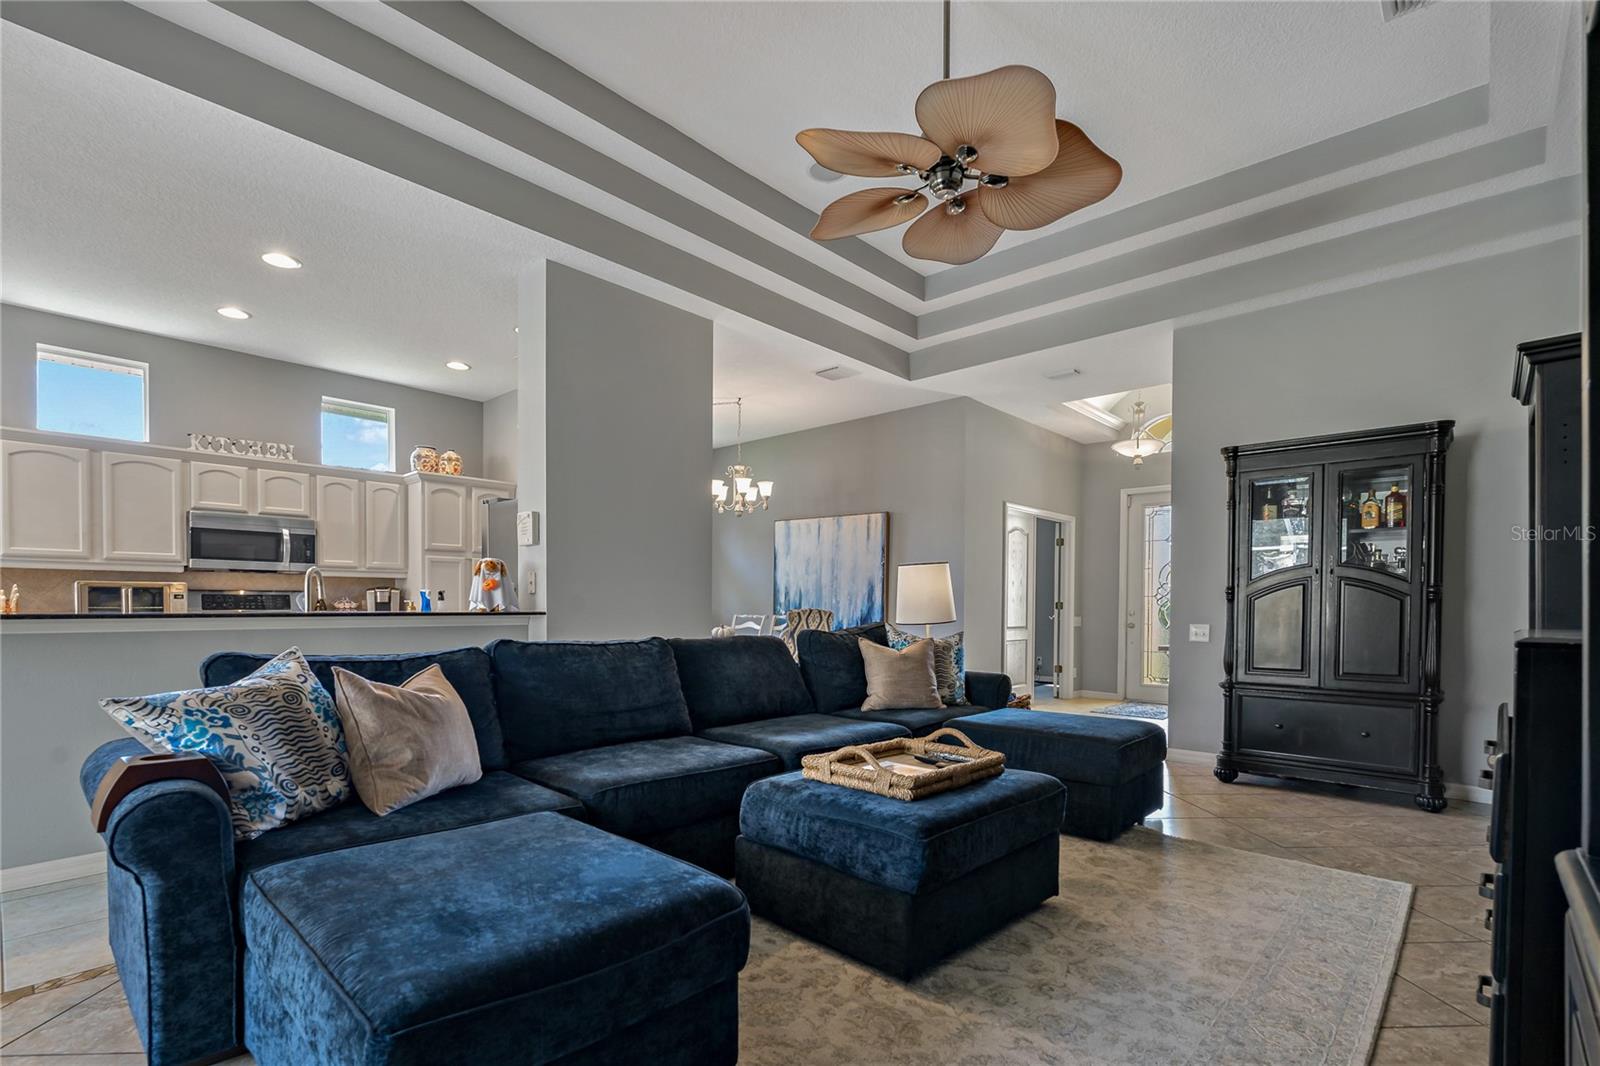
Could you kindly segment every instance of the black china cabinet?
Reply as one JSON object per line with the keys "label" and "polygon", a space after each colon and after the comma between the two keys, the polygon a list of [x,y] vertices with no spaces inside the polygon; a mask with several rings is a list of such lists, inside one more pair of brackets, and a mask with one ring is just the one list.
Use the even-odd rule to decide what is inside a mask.
{"label": "black china cabinet", "polygon": [[1215,775],[1229,783],[1241,772],[1342,783],[1412,793],[1419,808],[1437,812],[1446,806],[1436,740],[1440,702],[1439,663],[1445,464],[1454,422],[1441,421],[1375,430],[1223,448],[1228,475],[1228,612],[1224,654],[1225,729]]}

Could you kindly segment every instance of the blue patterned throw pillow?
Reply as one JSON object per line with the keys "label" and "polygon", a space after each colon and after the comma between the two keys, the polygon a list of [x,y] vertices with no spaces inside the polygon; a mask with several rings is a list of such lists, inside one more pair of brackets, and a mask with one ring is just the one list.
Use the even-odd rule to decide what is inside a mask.
{"label": "blue patterned throw pillow", "polygon": [[[966,694],[963,633],[956,633],[951,637],[934,637],[936,683],[943,706],[965,706],[970,704]],[[888,646],[896,650],[903,650],[919,639],[923,639],[922,635],[902,629],[892,623],[886,623]]]}
{"label": "blue patterned throw pillow", "polygon": [[239,681],[228,685],[129,698],[102,699],[102,709],[150,746],[165,752],[198,752],[216,765],[230,789],[230,813],[236,839],[243,840],[342,803],[351,793],[345,741],[333,698],[317,679],[298,648],[291,648]]}

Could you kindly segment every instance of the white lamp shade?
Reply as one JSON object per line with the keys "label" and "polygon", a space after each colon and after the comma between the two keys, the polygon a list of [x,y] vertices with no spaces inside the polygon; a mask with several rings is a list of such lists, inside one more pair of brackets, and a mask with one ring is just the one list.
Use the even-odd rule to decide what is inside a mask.
{"label": "white lamp shade", "polygon": [[725,497],[727,488],[726,484],[723,480],[717,479],[711,481],[711,489],[712,497],[717,500],[721,500]]}
{"label": "white lamp shade", "polygon": [[737,477],[734,482],[735,486],[735,491],[738,495],[745,496],[750,492],[753,483],[751,478],[747,477]]}
{"label": "white lamp shade", "polygon": [[896,602],[895,623],[901,625],[926,625],[956,622],[956,613],[949,562],[929,562],[923,563],[901,564],[897,569]]}

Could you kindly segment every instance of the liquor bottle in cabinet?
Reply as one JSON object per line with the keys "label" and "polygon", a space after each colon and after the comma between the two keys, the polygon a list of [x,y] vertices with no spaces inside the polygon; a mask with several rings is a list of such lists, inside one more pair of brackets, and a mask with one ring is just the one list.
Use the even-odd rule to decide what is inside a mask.
{"label": "liquor bottle in cabinet", "polygon": [[[1228,610],[1224,654],[1225,728],[1215,774],[1227,783],[1243,772],[1343,783],[1409,793],[1425,811],[1445,807],[1436,736],[1442,697],[1439,685],[1445,456],[1453,437],[1453,422],[1442,421],[1370,431],[1224,448],[1230,486]],[[1269,512],[1261,506],[1270,491],[1277,507]],[[1398,521],[1386,525],[1386,505]]]}
{"label": "liquor bottle in cabinet", "polygon": [[1406,497],[1397,485],[1392,485],[1390,490],[1384,499],[1383,508],[1383,525],[1388,528],[1401,528],[1405,526],[1406,508]]}

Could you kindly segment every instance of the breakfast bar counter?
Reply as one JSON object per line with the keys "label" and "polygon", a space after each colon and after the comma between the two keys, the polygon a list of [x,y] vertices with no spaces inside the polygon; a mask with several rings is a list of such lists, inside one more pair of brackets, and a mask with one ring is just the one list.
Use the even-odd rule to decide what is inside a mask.
{"label": "breakfast bar counter", "polygon": [[[520,639],[542,639],[544,611],[468,612],[453,611],[406,612],[325,611],[309,613],[289,612],[130,614],[20,614],[0,616],[0,641],[9,635],[57,633],[202,632],[239,632],[253,630],[292,630],[312,627],[316,631],[340,632],[357,628],[407,628],[446,629],[481,626],[505,627],[501,636],[516,636]],[[521,636],[509,630],[520,630],[531,635]]]}
{"label": "breakfast bar counter", "polygon": [[320,612],[308,614],[24,615],[0,616],[0,865],[10,883],[19,869],[49,862],[52,875],[71,877],[103,870],[102,845],[85,815],[76,772],[86,755],[104,742],[127,735],[99,706],[100,698],[150,694],[199,687],[198,665],[214,651],[240,651],[274,654],[295,646],[307,655],[407,653],[485,644],[498,639],[543,640],[547,629],[543,612],[491,613],[439,612]]}

